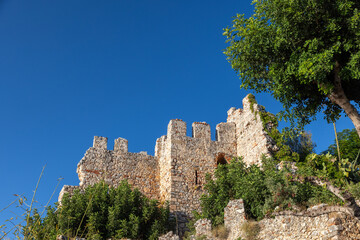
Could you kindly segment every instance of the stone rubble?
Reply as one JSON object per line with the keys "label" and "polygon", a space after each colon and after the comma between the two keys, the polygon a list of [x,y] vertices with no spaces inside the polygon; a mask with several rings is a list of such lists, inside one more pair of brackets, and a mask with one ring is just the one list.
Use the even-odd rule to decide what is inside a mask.
{"label": "stone rubble", "polygon": [[[259,240],[297,240],[314,239],[330,240],[360,239],[360,220],[353,215],[351,211],[339,211],[339,208],[328,206],[325,204],[321,204],[308,209],[302,214],[286,211],[286,215],[276,215],[275,218],[266,218],[256,223],[260,230],[256,237]],[[246,233],[244,233],[241,227],[244,223],[248,222],[245,215],[243,199],[230,201],[224,211],[224,226],[229,230],[228,240],[234,240],[239,238],[246,239]],[[205,219],[201,219],[196,222],[196,236],[206,236],[208,240],[215,239],[212,235],[211,230],[211,224],[210,220]]]}
{"label": "stone rubble", "polygon": [[171,231],[166,234],[159,237],[159,240],[179,240],[179,236],[175,234]]}

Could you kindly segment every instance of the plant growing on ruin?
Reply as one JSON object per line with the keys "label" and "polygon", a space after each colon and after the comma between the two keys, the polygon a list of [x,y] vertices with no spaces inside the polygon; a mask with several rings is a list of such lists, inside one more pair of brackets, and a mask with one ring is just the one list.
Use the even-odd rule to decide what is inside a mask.
{"label": "plant growing on ruin", "polygon": [[271,92],[272,96],[283,104],[285,110],[280,115],[287,120],[296,120],[301,128],[315,118],[317,113],[324,111],[327,120],[332,122],[338,119],[343,111],[350,118],[354,125],[359,136],[360,134],[360,117],[357,109],[360,103],[360,2],[353,0],[328,0],[310,1],[296,0],[292,1],[274,0],[254,0],[255,12],[251,17],[247,18],[241,13],[234,18],[232,26],[225,28],[224,33],[229,44],[225,52],[226,56],[232,67],[239,75],[242,82],[241,87],[247,89],[252,89],[258,92]]}
{"label": "plant growing on ruin", "polygon": [[273,159],[278,162],[283,161],[299,161],[299,156],[298,152],[294,151],[291,147],[289,143],[289,139],[294,136],[295,132],[291,132],[286,129],[281,133],[278,129],[278,122],[277,117],[273,114],[265,111],[265,107],[260,105],[259,106],[260,110],[258,111],[254,109],[254,104],[258,104],[253,94],[249,94],[248,97],[250,104],[250,110],[255,114],[255,120],[257,120],[257,116],[259,115],[260,120],[265,131],[271,138],[275,143],[278,149],[272,153]]}
{"label": "plant growing on ruin", "polygon": [[360,200],[360,183],[350,183],[347,187],[347,189],[356,199]]}
{"label": "plant growing on ruin", "polygon": [[67,194],[64,195],[61,205],[56,208],[49,207],[45,217],[42,219],[36,211],[30,216],[28,229],[38,228],[37,235],[30,239],[56,239],[56,235],[63,235],[69,237],[84,237],[90,239],[126,238],[139,239],[156,239],[162,234],[168,231],[172,225],[168,222],[169,216],[169,208],[160,206],[156,200],[150,200],[142,194],[136,189],[132,190],[128,182],[122,181],[117,188],[111,187],[103,182],[88,187],[82,191],[76,190],[71,197]]}
{"label": "plant growing on ruin", "polygon": [[351,161],[348,159],[343,159],[343,158],[339,160],[334,156],[328,153],[320,155],[313,153],[306,157],[305,161],[298,164],[298,174],[307,177],[313,176],[330,181],[334,184],[339,187],[345,187],[351,183],[357,184],[356,183],[360,182],[360,166],[357,162],[356,159]]}
{"label": "plant growing on ruin", "polygon": [[260,227],[258,223],[254,221],[245,221],[240,227],[242,231],[245,235],[245,240],[255,240],[260,231]]}
{"label": "plant growing on ruin", "polygon": [[280,170],[277,167],[273,159],[263,157],[262,161],[263,163],[262,168],[255,165],[247,167],[244,163],[241,158],[233,159],[230,164],[223,165],[219,165],[215,172],[215,178],[207,177],[207,182],[205,186],[208,193],[201,197],[202,212],[195,215],[196,218],[209,218],[214,226],[223,224],[224,210],[230,199],[243,199],[245,204],[245,212],[247,217],[258,220],[269,214],[278,206],[280,210],[287,209],[292,209],[296,207],[307,207],[319,203],[338,204],[342,202],[333,194],[325,188],[313,185],[307,182],[302,183],[293,180],[291,171],[285,167]]}
{"label": "plant growing on ruin", "polygon": [[213,236],[220,240],[223,239],[227,239],[229,232],[229,230],[223,225],[219,225],[215,227],[211,230]]}

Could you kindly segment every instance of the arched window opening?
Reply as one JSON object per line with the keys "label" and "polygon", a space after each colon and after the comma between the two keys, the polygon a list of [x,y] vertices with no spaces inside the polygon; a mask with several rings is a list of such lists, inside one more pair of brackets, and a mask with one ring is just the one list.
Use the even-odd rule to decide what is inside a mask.
{"label": "arched window opening", "polygon": [[219,153],[216,159],[216,166],[218,166],[220,164],[226,164],[228,163],[225,157],[225,154],[223,153]]}

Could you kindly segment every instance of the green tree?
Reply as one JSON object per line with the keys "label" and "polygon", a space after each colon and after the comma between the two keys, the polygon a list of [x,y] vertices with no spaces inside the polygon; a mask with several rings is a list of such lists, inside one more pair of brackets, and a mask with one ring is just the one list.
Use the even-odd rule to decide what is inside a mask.
{"label": "green tree", "polygon": [[358,110],[360,102],[360,1],[354,0],[252,0],[255,7],[254,14],[248,18],[239,14],[234,18],[232,26],[225,29],[224,33],[229,44],[225,52],[232,67],[239,75],[242,82],[241,87],[247,89],[252,89],[258,92],[271,92],[274,98],[280,101],[286,109],[280,114],[285,120],[296,121],[301,127],[313,120],[318,112],[324,110],[327,121],[334,121],[338,119],[342,112],[346,113],[353,123],[360,137],[360,118]]}
{"label": "green tree", "polygon": [[[346,129],[338,133],[338,138],[340,151],[340,155],[342,159],[348,159],[353,162],[356,158],[359,152],[360,148],[360,139],[355,129]],[[334,156],[338,156],[336,143],[330,145],[327,150],[326,150],[322,153],[326,153],[328,152]]]}
{"label": "green tree", "polygon": [[290,147],[292,151],[298,153],[300,161],[304,161],[307,155],[314,152],[314,147],[315,149],[316,145],[312,140],[312,134],[309,132],[301,132],[298,134],[294,133],[290,134],[293,136],[286,139],[286,144]]}

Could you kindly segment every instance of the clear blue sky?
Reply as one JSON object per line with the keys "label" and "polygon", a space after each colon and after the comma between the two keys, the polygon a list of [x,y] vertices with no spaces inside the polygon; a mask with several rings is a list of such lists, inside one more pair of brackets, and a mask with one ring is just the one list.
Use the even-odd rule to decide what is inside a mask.
{"label": "clear blue sky", "polygon": [[[62,184],[77,185],[76,165],[90,146],[94,135],[109,137],[109,148],[112,148],[114,138],[121,137],[129,139],[129,152],[147,151],[153,155],[156,138],[165,134],[169,119],[180,118],[187,122],[189,130],[193,121],[205,121],[210,124],[213,132],[217,123],[226,121],[226,111],[231,107],[241,107],[241,101],[249,92],[239,89],[240,81],[230,66],[222,52],[226,45],[221,29],[231,24],[232,16],[242,12],[249,16],[253,8],[250,0],[237,1],[233,0],[216,1],[124,0],[64,0],[60,1],[38,0],[0,0],[0,134],[0,184],[1,188],[0,209],[15,199],[13,194],[24,194],[30,199],[42,166],[47,165],[38,191],[37,200],[44,205],[48,200],[59,177],[64,177]],[[334,139],[333,128],[322,119],[308,126],[318,147],[317,152],[324,150]],[[258,102],[271,112],[277,113],[282,107],[269,94],[256,95]],[[338,130],[353,127],[347,117],[338,122]],[[0,214],[0,224],[13,213],[5,211]],[[57,199],[59,188],[52,202]]]}

